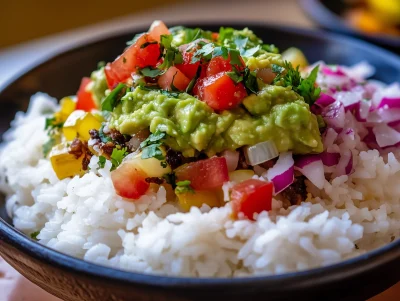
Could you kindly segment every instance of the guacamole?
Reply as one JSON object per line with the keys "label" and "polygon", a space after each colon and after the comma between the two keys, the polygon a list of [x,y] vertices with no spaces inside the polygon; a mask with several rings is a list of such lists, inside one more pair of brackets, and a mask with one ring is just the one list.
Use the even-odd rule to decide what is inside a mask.
{"label": "guacamole", "polygon": [[131,135],[145,128],[150,128],[151,133],[157,130],[167,133],[168,137],[165,144],[189,157],[194,155],[196,151],[204,151],[209,157],[226,149],[236,149],[243,146],[251,145],[268,140],[274,141],[279,152],[291,150],[296,154],[317,153],[323,150],[317,119],[315,115],[310,112],[309,107],[298,94],[291,90],[291,87],[265,86],[257,95],[253,94],[243,100],[244,108],[239,107],[232,110],[226,110],[218,113],[213,110],[204,102],[186,93],[180,93],[175,97],[159,91],[150,91],[137,87],[122,98],[120,104],[114,109],[110,122],[110,127],[114,127],[123,134]]}

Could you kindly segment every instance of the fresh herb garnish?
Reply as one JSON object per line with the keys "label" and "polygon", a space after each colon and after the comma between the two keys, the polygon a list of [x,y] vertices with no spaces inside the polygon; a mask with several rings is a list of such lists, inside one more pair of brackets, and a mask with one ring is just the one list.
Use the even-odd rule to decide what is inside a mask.
{"label": "fresh herb garnish", "polygon": [[165,73],[165,71],[157,68],[147,67],[140,69],[140,73],[144,76],[153,78],[161,75]]}
{"label": "fresh herb garnish", "polygon": [[106,158],[103,156],[99,156],[98,166],[99,170],[100,168],[104,168],[106,162]]}
{"label": "fresh herb garnish", "polygon": [[46,118],[45,121],[45,130],[47,130],[49,135],[50,135],[52,131],[57,130],[63,127],[63,122],[57,122],[57,121],[56,117],[52,117],[50,118]]}
{"label": "fresh herb garnish", "polygon": [[121,149],[119,149],[116,147],[115,149],[114,147],[112,154],[111,153],[112,170],[116,169],[122,162],[124,158],[128,155],[127,148],[125,147]]}
{"label": "fresh herb garnish", "polygon": [[195,85],[198,78],[200,77],[201,73],[201,68],[202,68],[201,64],[200,64],[197,69],[195,77],[192,79],[186,89],[186,93],[191,93],[192,89],[193,91],[194,85]]}
{"label": "fresh herb garnish", "polygon": [[167,69],[175,64],[179,64],[183,62],[183,58],[182,55],[178,49],[178,48],[172,46],[172,42],[173,38],[172,35],[161,35],[160,42],[161,55],[165,58],[164,59],[163,63],[157,68],[162,69]]}
{"label": "fresh herb garnish", "polygon": [[101,105],[101,110],[104,111],[108,111],[112,112],[113,110],[117,105],[121,98],[125,93],[127,86],[120,82],[102,102]]}
{"label": "fresh herb garnish", "polygon": [[153,158],[153,157],[159,160],[164,160],[165,158],[162,151],[160,147],[162,145],[162,141],[166,138],[166,133],[158,130],[154,133],[150,134],[150,136],[140,144],[140,146],[142,150],[142,154],[141,158],[144,159]]}
{"label": "fresh herb garnish", "polygon": [[173,92],[165,90],[160,90],[159,87],[155,86],[146,86],[142,84],[139,85],[140,89],[147,91],[157,91],[162,94],[168,97],[177,98],[179,96],[180,92]]}
{"label": "fresh herb garnish", "polygon": [[227,74],[236,84],[242,81],[243,81],[243,76],[234,71],[230,71],[232,72],[226,72],[226,76]]}
{"label": "fresh herb garnish", "polygon": [[271,66],[272,68],[272,72],[276,74],[281,74],[285,69],[285,68],[276,64],[272,64]]}
{"label": "fresh herb garnish", "polygon": [[101,142],[106,143],[111,141],[113,140],[109,137],[105,135],[104,131],[105,123],[103,123],[100,128],[99,131],[99,136],[101,140]]}
{"label": "fresh herb garnish", "polygon": [[283,86],[287,87],[291,86],[294,91],[303,97],[305,102],[311,105],[318,99],[321,91],[320,87],[315,88],[315,82],[318,74],[319,66],[316,66],[311,72],[309,76],[305,79],[302,78],[299,69],[298,65],[295,70],[290,62],[285,62],[284,65],[285,72],[281,71],[274,80],[274,83],[281,82]]}
{"label": "fresh herb garnish", "polygon": [[39,235],[40,231],[36,231],[30,234],[31,239],[36,240],[37,240],[37,236]]}
{"label": "fresh herb garnish", "polygon": [[63,122],[57,122],[57,121],[56,117],[52,117],[50,118],[46,118],[45,123],[45,130],[47,130],[47,135],[48,133],[49,138],[47,142],[43,144],[42,148],[44,157],[47,157],[51,150],[57,143],[59,139],[60,134],[60,130],[63,126]]}
{"label": "fresh herb garnish", "polygon": [[249,94],[252,93],[258,93],[259,89],[257,81],[256,73],[254,71],[250,71],[250,69],[246,67],[244,70],[243,78],[244,84]]}
{"label": "fresh herb garnish", "polygon": [[260,45],[258,45],[256,46],[251,48],[240,52],[241,56],[244,57],[250,57],[255,56],[255,55],[260,49]]}
{"label": "fresh herb garnish", "polygon": [[183,180],[185,181],[180,181],[176,183],[175,193],[179,194],[184,193],[190,192],[191,193],[195,193],[195,192],[191,186],[191,181],[187,180]]}

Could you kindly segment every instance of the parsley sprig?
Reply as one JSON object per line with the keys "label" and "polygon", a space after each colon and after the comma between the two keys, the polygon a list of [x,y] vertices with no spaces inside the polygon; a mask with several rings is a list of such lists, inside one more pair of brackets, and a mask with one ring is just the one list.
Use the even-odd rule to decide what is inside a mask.
{"label": "parsley sprig", "polygon": [[[113,170],[117,168],[122,162],[125,157],[129,154],[126,147],[122,148],[115,147],[117,148],[114,148],[112,153],[111,156],[111,160],[112,166],[111,170]],[[101,159],[102,163],[104,161],[103,167],[104,167],[105,161],[106,160]],[[100,158],[99,161],[100,163]]]}
{"label": "parsley sprig", "polygon": [[162,151],[160,147],[161,146],[163,141],[166,137],[166,133],[158,130],[154,133],[150,134],[150,136],[140,144],[141,150],[142,148],[142,153],[141,158],[144,159],[153,158],[153,157],[159,160],[164,160],[165,158]]}
{"label": "parsley sprig", "polygon": [[318,99],[321,91],[320,87],[315,87],[315,83],[318,75],[319,66],[316,66],[311,72],[308,77],[304,79],[301,75],[299,71],[299,65],[295,69],[290,62],[285,61],[284,68],[276,65],[272,65],[272,71],[278,74],[274,80],[275,84],[279,82],[286,87],[291,86],[294,91],[303,97],[305,102],[311,105]]}

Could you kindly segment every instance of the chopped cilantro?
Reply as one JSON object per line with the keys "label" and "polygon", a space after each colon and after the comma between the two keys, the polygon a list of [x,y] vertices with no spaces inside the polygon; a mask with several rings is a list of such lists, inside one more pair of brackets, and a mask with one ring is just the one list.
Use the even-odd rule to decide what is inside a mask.
{"label": "chopped cilantro", "polygon": [[178,37],[179,43],[179,45],[187,44],[201,38],[204,38],[210,40],[212,39],[212,32],[210,31],[206,31],[199,28],[188,28],[181,26],[177,26],[169,29],[169,30],[174,37]]}
{"label": "chopped cilantro", "polygon": [[243,76],[234,71],[230,71],[232,72],[226,72],[226,76],[227,74],[236,84],[242,81],[243,81]]}
{"label": "chopped cilantro", "polygon": [[111,153],[112,170],[116,169],[122,162],[124,158],[128,155],[127,148],[125,147],[121,149],[119,149],[116,147],[115,149],[114,147],[112,154]]}
{"label": "chopped cilantro", "polygon": [[33,240],[37,240],[37,236],[39,235],[40,231],[36,231],[32,233],[31,232],[30,236]]}
{"label": "chopped cilantro", "polygon": [[191,63],[195,63],[203,59],[207,61],[208,61],[212,58],[212,54],[215,48],[213,43],[208,43],[204,45],[199,49],[195,52],[192,58]]}
{"label": "chopped cilantro", "polygon": [[248,37],[243,38],[239,37],[237,37],[234,41],[235,44],[237,48],[240,52],[245,51],[246,46],[249,39],[248,38]]}
{"label": "chopped cilantro", "polygon": [[103,156],[99,156],[98,167],[99,168],[104,168],[106,162],[106,158]]}
{"label": "chopped cilantro", "polygon": [[111,92],[107,97],[105,97],[101,104],[101,110],[104,111],[108,111],[112,112],[113,110],[117,105],[121,98],[125,92],[127,87],[124,83],[119,83]]}
{"label": "chopped cilantro", "polygon": [[240,58],[240,52],[238,50],[234,49],[229,49],[230,62],[233,66],[234,65],[242,66],[242,60]]}
{"label": "chopped cilantro", "polygon": [[45,130],[47,130],[47,135],[48,133],[49,138],[47,142],[43,144],[42,148],[44,157],[47,157],[51,150],[58,142],[60,138],[60,130],[63,126],[63,122],[57,122],[57,121],[56,117],[52,117],[50,118],[46,118],[45,123]]}
{"label": "chopped cilantro", "polygon": [[319,67],[320,66],[316,66],[311,72],[307,78],[301,81],[300,85],[297,87],[298,91],[299,94],[303,96],[305,102],[311,105],[318,99],[321,91],[321,88],[317,87],[316,89],[315,84],[317,78]]}
{"label": "chopped cilantro", "polygon": [[272,66],[272,69],[273,73],[280,74],[285,70],[285,68],[275,64],[270,65]]}
{"label": "chopped cilantro", "polygon": [[105,124],[103,123],[100,128],[99,131],[99,136],[102,142],[105,143],[112,141],[112,139],[110,137],[106,136],[104,132],[104,128]]}
{"label": "chopped cilantro", "polygon": [[256,75],[254,71],[250,71],[250,69],[246,67],[244,71],[243,80],[246,88],[249,93],[254,93],[256,94],[259,90],[257,79]]}
{"label": "chopped cilantro", "polygon": [[140,146],[142,150],[142,154],[141,159],[153,158],[153,157],[159,160],[161,160],[165,159],[165,158],[162,151],[160,148],[161,144],[162,146],[162,142],[166,137],[166,133],[158,130],[156,132],[151,134],[147,139],[140,144]]}
{"label": "chopped cilantro", "polygon": [[180,93],[178,92],[173,92],[165,90],[160,90],[160,88],[156,86],[146,86],[142,84],[143,85],[139,85],[140,89],[147,91],[157,91],[164,95],[168,96],[169,97],[177,98],[178,97]]}
{"label": "chopped cilantro", "polygon": [[193,89],[195,84],[196,84],[197,79],[199,78],[201,74],[201,70],[202,66],[200,65],[199,65],[197,70],[196,73],[195,77],[189,82],[189,84],[186,89],[186,93],[190,93]]}
{"label": "chopped cilantro", "polygon": [[316,66],[311,72],[309,76],[305,79],[302,78],[299,69],[298,65],[295,70],[290,62],[285,62],[284,66],[285,72],[280,72],[274,80],[274,83],[281,82],[283,86],[287,87],[291,86],[293,90],[304,98],[304,101],[310,105],[312,105],[320,95],[321,89],[315,87],[315,82],[318,74],[319,66]]}
{"label": "chopped cilantro", "polygon": [[229,53],[228,48],[227,48],[223,46],[221,47],[215,47],[215,49],[214,49],[212,57],[222,56],[225,59],[227,59],[229,55]]}
{"label": "chopped cilantro", "polygon": [[195,193],[192,187],[191,186],[191,181],[187,180],[183,180],[185,181],[180,181],[176,183],[175,193],[179,194],[184,193],[190,192],[191,193]]}
{"label": "chopped cilantro", "polygon": [[242,56],[243,57],[251,57],[255,55],[260,49],[260,45],[258,45],[254,47],[240,52],[240,53]]}
{"label": "chopped cilantro", "polygon": [[63,124],[63,122],[57,122],[56,117],[52,117],[50,118],[46,118],[45,121],[45,130],[48,130],[48,133],[53,130],[62,128]]}
{"label": "chopped cilantro", "polygon": [[140,73],[144,76],[153,78],[163,74],[166,71],[157,68],[147,67],[140,69]]}
{"label": "chopped cilantro", "polygon": [[173,38],[172,35],[161,35],[160,43],[161,47],[161,52],[164,59],[163,63],[157,68],[162,69],[167,69],[175,64],[179,64],[183,62],[183,58],[181,53],[180,53],[178,49],[172,46],[172,42]]}

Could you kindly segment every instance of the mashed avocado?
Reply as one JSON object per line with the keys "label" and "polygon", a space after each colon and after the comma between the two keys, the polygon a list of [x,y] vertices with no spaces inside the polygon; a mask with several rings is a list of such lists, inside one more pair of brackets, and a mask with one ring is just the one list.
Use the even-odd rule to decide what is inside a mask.
{"label": "mashed avocado", "polygon": [[92,92],[92,94],[94,99],[99,106],[101,102],[101,101],[105,95],[105,92],[108,88],[104,70],[104,68],[99,68],[101,69],[96,70],[91,73],[91,78],[92,82],[90,87],[87,88]]}
{"label": "mashed avocado", "polygon": [[291,150],[296,154],[317,153],[323,150],[316,116],[311,113],[308,106],[299,95],[288,87],[272,86],[266,86],[256,95],[251,95],[244,100],[243,104],[246,109],[240,108],[216,113],[205,103],[186,93],[181,93],[174,97],[156,90],[152,91],[145,90],[139,87],[125,95],[118,106],[114,110],[110,122],[110,127],[114,127],[123,134],[131,135],[145,128],[150,128],[151,133],[159,130],[167,133],[168,137],[165,143],[175,150],[182,151],[185,156],[193,156],[196,151],[204,151],[210,156],[227,149],[236,149],[242,146],[251,145],[268,140],[273,140],[280,152]]}

